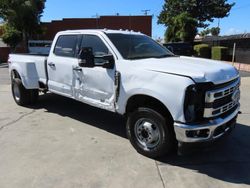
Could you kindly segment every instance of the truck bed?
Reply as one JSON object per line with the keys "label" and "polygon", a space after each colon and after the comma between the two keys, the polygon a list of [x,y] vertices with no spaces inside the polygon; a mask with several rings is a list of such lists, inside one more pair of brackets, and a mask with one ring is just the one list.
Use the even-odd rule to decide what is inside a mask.
{"label": "truck bed", "polygon": [[[34,83],[38,81],[43,83],[46,84],[47,78],[47,69],[46,64],[48,55],[26,54],[10,54],[9,57],[10,66],[16,66],[11,69],[15,69],[19,72],[23,74],[21,75],[20,75],[23,79],[24,80],[29,80],[34,81]],[[34,87],[34,85],[30,83],[27,83],[28,88]]]}

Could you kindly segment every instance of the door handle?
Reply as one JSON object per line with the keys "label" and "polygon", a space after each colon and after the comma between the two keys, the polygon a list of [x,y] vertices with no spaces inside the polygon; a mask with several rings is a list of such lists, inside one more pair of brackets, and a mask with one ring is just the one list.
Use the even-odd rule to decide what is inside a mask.
{"label": "door handle", "polygon": [[51,67],[55,67],[55,64],[51,62],[50,62],[47,64]]}

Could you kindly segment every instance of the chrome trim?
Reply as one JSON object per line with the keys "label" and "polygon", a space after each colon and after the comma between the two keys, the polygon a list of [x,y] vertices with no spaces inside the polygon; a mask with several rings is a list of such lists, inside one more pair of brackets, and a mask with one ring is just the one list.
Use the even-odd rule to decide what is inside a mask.
{"label": "chrome trim", "polygon": [[[214,131],[219,127],[226,124],[227,123],[237,116],[238,113],[240,108],[240,104],[237,109],[231,114],[228,116],[224,118],[220,118],[220,117],[209,121],[209,122],[202,124],[191,124],[191,125],[183,123],[179,123],[175,122],[174,125],[174,127],[176,135],[177,140],[183,142],[201,142],[214,140],[222,136],[227,132],[231,129],[230,128],[226,129],[225,130],[224,132],[218,135],[214,136]],[[192,137],[187,137],[186,132],[186,131],[199,130],[205,130],[203,129],[208,129],[209,131],[209,135],[206,137],[200,137],[196,138]]]}
{"label": "chrome trim", "polygon": [[[210,103],[217,99],[218,99],[222,98],[231,94],[239,88],[240,82],[240,78],[237,78],[239,79],[230,85],[226,87],[210,91],[207,91],[205,95],[205,101],[206,103]],[[223,93],[222,96],[216,97],[215,98],[215,94],[217,94],[218,93]]]}
{"label": "chrome trim", "polygon": [[[237,98],[232,98],[232,100],[226,104],[217,108],[204,108],[204,112],[203,115],[205,118],[209,118],[217,116],[222,114],[228,111],[234,107],[238,104],[239,104],[240,94],[239,85],[240,87],[240,79],[239,77],[236,81],[229,85],[223,88],[218,89],[209,91],[208,90],[205,94],[205,103],[212,103],[216,100],[221,99],[232,94],[233,94],[234,97],[234,93],[239,95]],[[217,111],[219,112],[215,113],[213,113]],[[218,96],[215,95],[217,94]],[[221,95],[218,95],[219,94]]]}
{"label": "chrome trim", "polygon": [[[212,108],[205,108],[204,111],[204,117],[206,118],[215,117],[213,116],[218,116],[228,111],[234,107],[239,104],[239,100],[235,101],[234,101],[227,103],[227,104],[216,109]],[[221,112],[214,114],[212,113],[219,110],[219,111]]]}

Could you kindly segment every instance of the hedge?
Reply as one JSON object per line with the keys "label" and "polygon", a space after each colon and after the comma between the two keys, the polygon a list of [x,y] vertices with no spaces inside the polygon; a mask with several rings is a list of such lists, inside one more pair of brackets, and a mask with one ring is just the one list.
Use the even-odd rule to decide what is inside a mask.
{"label": "hedge", "polygon": [[210,49],[209,45],[205,44],[198,44],[200,45],[195,45],[194,48],[195,56],[205,58],[211,58],[211,47]]}
{"label": "hedge", "polygon": [[217,60],[226,60],[224,61],[228,60],[229,54],[229,49],[227,47],[219,46],[214,46],[216,47],[212,47],[212,59]]}

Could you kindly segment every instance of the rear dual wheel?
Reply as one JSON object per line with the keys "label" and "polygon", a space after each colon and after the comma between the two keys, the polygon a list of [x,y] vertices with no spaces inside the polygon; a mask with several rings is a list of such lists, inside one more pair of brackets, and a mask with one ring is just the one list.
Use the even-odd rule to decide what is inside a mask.
{"label": "rear dual wheel", "polygon": [[37,89],[26,89],[23,85],[21,79],[17,78],[12,78],[12,94],[15,101],[18,105],[23,106],[32,105],[36,103],[38,99],[38,96],[39,94]]}

